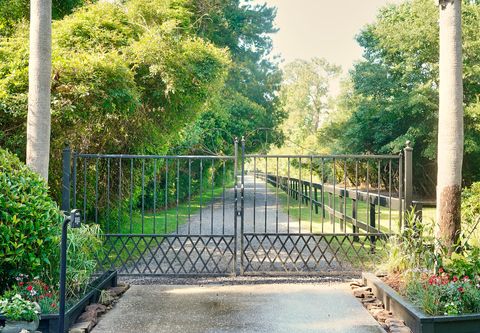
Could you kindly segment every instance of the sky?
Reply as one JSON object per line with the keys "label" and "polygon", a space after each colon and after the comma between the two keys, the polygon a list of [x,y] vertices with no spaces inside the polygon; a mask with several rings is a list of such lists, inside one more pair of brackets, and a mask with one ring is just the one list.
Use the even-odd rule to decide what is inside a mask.
{"label": "sky", "polygon": [[256,0],[255,2],[262,3],[267,2],[267,4],[278,8],[276,24],[280,30],[272,36],[274,45],[274,54],[280,54],[284,60],[283,64],[298,59],[309,59],[313,57],[324,57],[330,62],[341,66],[345,72],[352,67],[354,61],[361,58],[362,51],[355,40],[355,36],[363,26],[374,21],[379,9],[388,4],[401,2],[404,0]]}

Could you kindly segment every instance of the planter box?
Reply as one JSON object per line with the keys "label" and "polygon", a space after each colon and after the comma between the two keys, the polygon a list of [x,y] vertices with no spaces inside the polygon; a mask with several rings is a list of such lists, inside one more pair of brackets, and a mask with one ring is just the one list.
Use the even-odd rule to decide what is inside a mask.
{"label": "planter box", "polygon": [[[117,284],[117,271],[108,271],[100,276],[90,283],[91,290],[84,295],[78,302],[71,307],[67,309],[65,316],[65,321],[66,333],[69,327],[72,325],[87,305],[98,302],[100,296],[101,290],[110,287],[115,287]],[[42,316],[41,314],[40,323],[38,330],[44,333],[58,333],[58,314],[47,314]],[[0,321],[6,319],[2,316],[0,316]]]}
{"label": "planter box", "polygon": [[386,309],[393,312],[397,317],[401,318],[414,333],[480,333],[480,314],[473,314],[454,316],[432,316],[424,314],[420,309],[405,299],[393,289],[374,275],[369,273],[363,273],[362,275],[365,285],[371,288],[376,297],[384,303]]}

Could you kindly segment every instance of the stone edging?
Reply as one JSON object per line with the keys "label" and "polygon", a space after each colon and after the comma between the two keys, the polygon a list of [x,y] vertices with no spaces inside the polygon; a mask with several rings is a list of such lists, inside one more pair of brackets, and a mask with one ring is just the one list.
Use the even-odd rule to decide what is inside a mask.
{"label": "stone edging", "polygon": [[116,287],[111,287],[107,289],[102,291],[98,303],[91,304],[86,307],[83,313],[79,316],[74,324],[70,328],[68,332],[71,333],[88,333],[95,327],[98,322],[100,316],[112,309],[114,305],[118,302],[119,298],[129,289],[130,285],[126,283],[119,282]]}
{"label": "stone edging", "polygon": [[377,299],[372,291],[372,288],[365,286],[363,280],[357,280],[350,283],[354,295],[386,331],[390,333],[412,333],[412,331],[406,326],[404,321],[394,317],[393,313],[385,309],[385,306],[381,300]]}

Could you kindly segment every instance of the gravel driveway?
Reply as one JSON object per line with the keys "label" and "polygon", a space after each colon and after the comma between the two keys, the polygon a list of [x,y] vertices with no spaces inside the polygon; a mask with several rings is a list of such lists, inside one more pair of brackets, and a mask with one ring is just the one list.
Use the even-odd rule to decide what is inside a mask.
{"label": "gravel driveway", "polygon": [[[231,274],[243,267],[244,272],[320,271],[325,272],[333,270],[338,271],[341,267],[324,238],[310,234],[310,224],[304,222],[299,226],[299,222],[286,214],[273,188],[266,186],[264,181],[247,174],[245,178],[243,258],[242,266],[239,251],[237,251],[237,268],[234,267],[235,247],[234,188],[226,190],[224,202],[221,197],[206,205],[186,223],[180,226],[178,233],[162,238],[153,239],[143,256],[136,262],[123,268],[119,273],[130,274],[168,274],[177,275],[200,274]],[[237,246],[241,248],[241,218],[237,218]],[[341,265],[345,269],[345,262]]]}

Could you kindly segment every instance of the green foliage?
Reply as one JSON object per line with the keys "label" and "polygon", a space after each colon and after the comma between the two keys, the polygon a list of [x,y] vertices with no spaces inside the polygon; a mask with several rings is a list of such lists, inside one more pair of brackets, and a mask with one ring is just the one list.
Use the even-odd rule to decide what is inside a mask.
{"label": "green foliage", "polygon": [[329,96],[329,90],[331,81],[340,74],[340,67],[328,63],[325,59],[318,58],[314,58],[308,61],[304,60],[296,60],[286,65],[284,69],[283,82],[280,92],[280,98],[281,104],[288,117],[281,127],[284,135],[287,139],[283,146],[280,148],[280,152],[288,154],[308,154],[314,152],[320,153],[318,149],[317,135],[319,130],[327,120],[332,106],[332,100]]}
{"label": "green foliage", "polygon": [[[14,33],[17,23],[22,20],[29,18],[30,6],[30,1],[26,0],[0,0],[0,38],[7,36],[9,36]],[[52,16],[54,19],[58,19],[72,12],[76,8],[83,5],[94,2],[96,0],[52,0]]]}
{"label": "green foliage", "polygon": [[[408,139],[414,144],[415,178],[415,187],[418,192],[433,195],[435,191],[435,162],[437,147],[438,69],[438,9],[434,2],[429,0],[413,0],[397,5],[391,5],[384,8],[379,14],[376,22],[365,27],[358,36],[357,40],[364,50],[364,59],[355,65],[350,74],[351,85],[347,85],[341,97],[339,111],[344,115],[336,117],[334,124],[325,128],[320,140],[328,143],[333,152],[356,153],[399,153]],[[465,1],[463,8],[464,86],[465,106],[465,151],[463,173],[466,184],[480,178],[478,167],[480,156],[480,129],[478,125],[479,113],[478,99],[480,92],[480,68],[478,64],[480,60],[480,6],[477,2]]]}
{"label": "green foliage", "polygon": [[0,311],[8,320],[17,321],[24,321],[31,322],[39,319],[39,315],[35,303],[22,299],[21,295],[16,295],[12,297],[13,298],[0,300]]}
{"label": "green foliage", "polygon": [[456,315],[480,312],[480,290],[478,287],[479,280],[477,275],[473,280],[467,277],[459,276],[454,276],[442,271],[440,273],[429,276],[417,276],[409,280],[406,286],[405,291],[406,296],[415,304],[419,306],[429,315]]}
{"label": "green foliage", "polygon": [[[130,0],[126,6],[104,3],[88,5],[53,23],[52,131],[50,181],[55,197],[59,196],[60,155],[65,141],[69,141],[72,147],[78,151],[120,153],[165,153],[168,148],[179,136],[179,132],[201,114],[205,104],[219,89],[224,81],[230,64],[228,52],[192,35],[180,26],[189,17],[188,10],[179,8],[181,1],[166,1],[146,2],[142,0]],[[0,145],[8,147],[20,156],[24,156],[28,76],[28,31],[23,24],[19,24],[16,33],[9,38],[0,42],[0,125],[3,131],[0,135]],[[144,22],[143,17],[146,6],[150,9],[157,5],[156,12],[163,13],[154,22]]]}
{"label": "green foliage", "polygon": [[68,233],[67,244],[68,244],[67,255],[67,273],[66,277],[67,293],[67,297],[80,297],[84,294],[93,275],[97,269],[97,259],[103,255],[103,240],[101,236],[102,232],[99,225],[82,225],[80,228],[70,229]]}
{"label": "green foliage", "polygon": [[284,117],[284,112],[279,106],[278,93],[281,81],[281,73],[276,62],[270,55],[272,47],[271,34],[275,32],[274,21],[276,14],[275,8],[237,0],[200,0],[187,2],[192,15],[193,27],[197,35],[210,41],[218,46],[227,48],[230,52],[232,61],[225,87],[208,103],[208,111],[194,124],[186,128],[180,141],[180,147],[191,147],[190,143],[194,143],[192,152],[216,152],[233,153],[233,137],[245,136],[247,151],[252,152],[264,149],[268,144],[281,142],[282,134],[278,127]]}
{"label": "green foliage", "polygon": [[452,253],[452,255],[441,262],[442,268],[448,273],[452,276],[462,277],[466,276],[473,280],[480,275],[480,248],[474,247],[469,250],[465,250],[461,253]]}
{"label": "green foliage", "polygon": [[470,246],[480,247],[480,182],[475,182],[470,187],[462,189],[462,205],[461,209],[462,213],[462,228],[464,231],[464,235],[467,239]]}
{"label": "green foliage", "polygon": [[43,179],[20,162],[18,158],[9,152],[0,149],[0,290],[4,290],[20,273],[27,272],[32,275],[40,277],[50,281],[57,266],[54,259],[57,254],[59,241],[58,232],[60,227],[61,215],[56,204],[48,195],[48,188]]}
{"label": "green foliage", "polygon": [[107,3],[101,3],[84,7],[76,11],[74,15],[67,16],[62,20],[55,22],[52,28],[54,32],[54,45],[61,50],[88,50],[103,53],[129,45],[138,37],[140,31],[140,27],[130,20],[123,8]]}
{"label": "green foliage", "polygon": [[37,278],[30,279],[28,275],[21,274],[16,277],[16,284],[12,285],[10,290],[5,293],[3,297],[9,298],[18,294],[24,299],[39,304],[40,308],[42,314],[54,313],[58,313],[58,307],[59,297],[58,293],[53,290],[55,289]]}
{"label": "green foliage", "polygon": [[437,259],[434,253],[435,243],[432,226],[417,218],[413,210],[406,215],[400,234],[390,237],[387,249],[388,256],[383,266],[390,273],[410,274],[419,270],[432,270]]}

